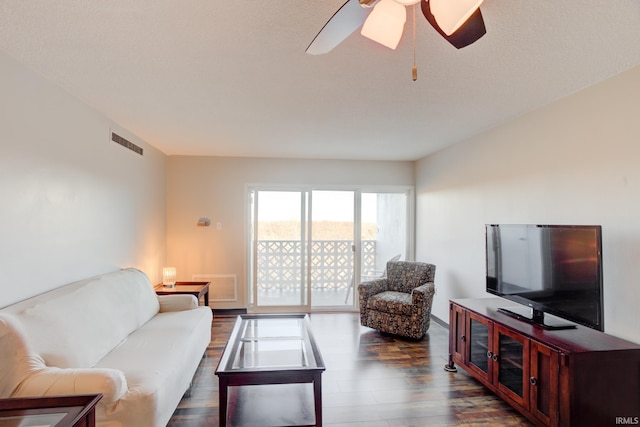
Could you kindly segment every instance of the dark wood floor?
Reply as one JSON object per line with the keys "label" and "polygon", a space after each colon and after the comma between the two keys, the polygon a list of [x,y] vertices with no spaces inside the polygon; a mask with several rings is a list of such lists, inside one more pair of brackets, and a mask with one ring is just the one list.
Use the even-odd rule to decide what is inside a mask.
{"label": "dark wood floor", "polygon": [[[427,337],[420,341],[410,341],[391,336],[360,326],[357,314],[347,313],[323,313],[310,315],[314,335],[323,356],[327,368],[322,380],[324,425],[335,427],[394,427],[451,425],[462,426],[531,426],[524,418],[463,371],[448,373],[443,370],[448,352],[448,330],[432,321]],[[170,427],[218,426],[218,382],[214,372],[236,317],[215,314],[212,328],[212,340],[194,380],[189,396],[184,397],[169,423]],[[308,410],[313,411],[312,403],[294,394],[311,395],[306,389],[284,389],[280,386],[254,386],[238,388],[252,391],[237,398],[253,408],[254,418],[232,419],[232,425],[253,426],[281,425],[287,421],[273,422],[269,419],[287,420],[285,416],[278,418],[281,413],[299,412],[309,417]]]}

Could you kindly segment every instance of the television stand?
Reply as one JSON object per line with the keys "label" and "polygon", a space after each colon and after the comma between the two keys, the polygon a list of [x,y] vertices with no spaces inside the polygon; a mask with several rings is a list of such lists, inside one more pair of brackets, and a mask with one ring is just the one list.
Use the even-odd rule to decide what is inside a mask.
{"label": "television stand", "polygon": [[558,330],[544,329],[537,324],[520,321],[498,309],[509,306],[509,301],[499,298],[450,300],[449,337],[449,358],[445,370],[454,371],[457,365],[538,426],[566,427],[577,426],[611,426],[621,417],[634,420],[640,418],[640,345],[579,325],[572,329]]}
{"label": "television stand", "polygon": [[500,312],[508,315],[522,321],[533,324],[547,330],[575,329],[576,325],[548,315],[545,318],[545,313],[539,310],[533,309],[532,310],[527,307],[519,305],[521,306],[518,306],[501,307],[497,309]]}

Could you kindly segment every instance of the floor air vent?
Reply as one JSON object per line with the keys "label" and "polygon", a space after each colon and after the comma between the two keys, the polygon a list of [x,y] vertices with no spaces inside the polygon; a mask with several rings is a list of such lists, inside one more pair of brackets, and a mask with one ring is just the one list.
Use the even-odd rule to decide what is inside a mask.
{"label": "floor air vent", "polygon": [[130,150],[135,152],[140,155],[143,155],[143,149],[126,139],[112,132],[112,141],[113,141],[129,149]]}

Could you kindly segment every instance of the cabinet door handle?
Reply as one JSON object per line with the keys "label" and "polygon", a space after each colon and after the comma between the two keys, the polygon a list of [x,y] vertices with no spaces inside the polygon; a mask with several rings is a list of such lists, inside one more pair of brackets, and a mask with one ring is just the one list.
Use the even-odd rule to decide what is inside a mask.
{"label": "cabinet door handle", "polygon": [[498,360],[498,356],[497,354],[493,354],[492,356],[492,360],[497,362]]}
{"label": "cabinet door handle", "polygon": [[537,386],[537,379],[534,377],[530,377],[529,381],[531,385],[535,386],[536,384]]}
{"label": "cabinet door handle", "polygon": [[494,354],[490,351],[487,351],[487,358],[491,359],[493,355]]}
{"label": "cabinet door handle", "polygon": [[464,342],[465,340],[466,342],[466,338],[465,335],[462,335],[460,338],[460,340]]}

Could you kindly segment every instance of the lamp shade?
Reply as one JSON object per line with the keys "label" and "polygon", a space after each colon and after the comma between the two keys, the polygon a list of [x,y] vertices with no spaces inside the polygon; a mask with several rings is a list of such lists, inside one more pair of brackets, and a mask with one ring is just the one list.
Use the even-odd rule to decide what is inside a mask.
{"label": "lamp shade", "polygon": [[430,9],[439,27],[443,30],[446,35],[451,35],[466,22],[469,18],[479,7],[484,0],[429,0]]}
{"label": "lamp shade", "polygon": [[163,285],[168,287],[172,287],[175,286],[176,278],[176,268],[174,267],[164,267],[163,270]]}
{"label": "lamp shade", "polygon": [[406,20],[406,7],[394,0],[380,0],[375,6],[367,18],[361,30],[361,35],[370,39],[391,49],[395,49],[401,38]]}

